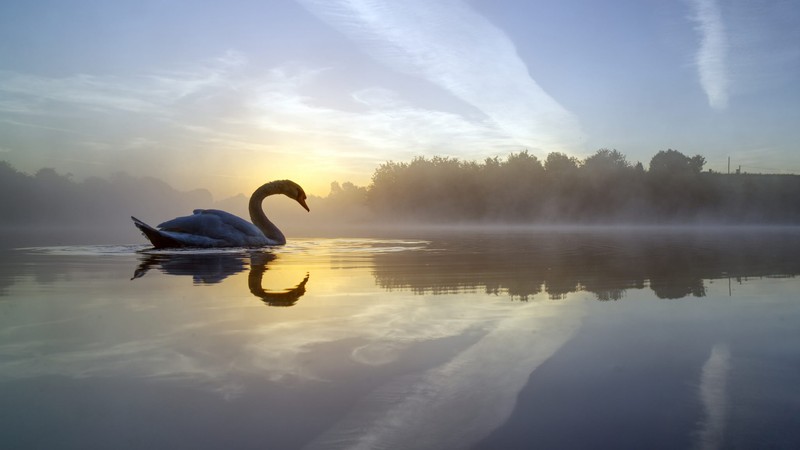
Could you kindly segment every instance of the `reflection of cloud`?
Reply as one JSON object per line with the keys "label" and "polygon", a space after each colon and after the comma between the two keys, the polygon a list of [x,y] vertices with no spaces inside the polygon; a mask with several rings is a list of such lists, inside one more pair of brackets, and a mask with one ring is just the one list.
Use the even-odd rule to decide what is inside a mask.
{"label": "reflection of cloud", "polygon": [[723,438],[727,405],[727,393],[726,388],[729,369],[729,363],[730,353],[727,346],[720,344],[713,346],[708,359],[703,366],[699,389],[700,399],[704,407],[706,415],[699,436],[698,447],[704,450],[710,450],[720,448]]}
{"label": "reflection of cloud", "polygon": [[[154,383],[177,382],[183,387],[204,389],[228,400],[271,389],[340,386],[347,392],[347,414],[317,441],[320,446],[333,439],[351,446],[393,444],[418,435],[422,446],[445,442],[445,447],[461,447],[482,437],[510,415],[518,393],[532,371],[566,342],[581,323],[581,304],[543,301],[519,302],[478,293],[441,296],[417,295],[402,290],[388,294],[376,287],[369,266],[373,254],[419,250],[422,243],[417,241],[330,240],[291,244],[281,250],[286,265],[272,264],[276,278],[294,279],[298,262],[334,261],[327,278],[321,268],[310,299],[302,307],[273,309],[267,315],[241,309],[242,297],[222,289],[223,284],[173,291],[169,282],[176,278],[153,275],[125,288],[116,280],[104,286],[117,292],[112,301],[105,289],[86,291],[83,277],[63,284],[59,294],[70,299],[77,294],[83,301],[47,302],[47,315],[64,318],[65,323],[39,322],[26,327],[0,327],[0,378],[6,381],[51,376],[121,379],[145,378]],[[40,317],[42,302],[23,302],[9,320]],[[231,276],[230,284],[236,292],[243,276]],[[370,378],[376,382],[363,385],[352,380]],[[158,290],[146,290],[154,282]],[[138,305],[158,305],[149,309]],[[352,425],[362,421],[364,428]]]}
{"label": "reflection of cloud", "polygon": [[309,447],[329,448],[332,441],[345,448],[395,448],[414,439],[418,448],[459,448],[477,440],[504,421],[511,412],[517,395],[532,371],[561,347],[579,327],[581,309],[561,303],[522,303],[490,298],[480,294],[435,297],[395,293],[388,302],[379,302],[376,298],[362,299],[368,306],[357,312],[343,310],[332,316],[299,322],[275,324],[258,329],[243,357],[253,357],[252,361],[239,361],[239,367],[267,374],[274,380],[286,378],[329,379],[340,375],[314,370],[311,361],[321,358],[314,353],[318,348],[330,358],[331,347],[321,347],[330,342],[354,342],[334,358],[350,355],[351,361],[370,366],[395,364],[419,349],[419,345],[450,339],[451,351],[431,361],[430,369],[394,378],[366,396],[338,423]]}
{"label": "reflection of cloud", "polygon": [[[5,329],[0,351],[0,378],[14,379],[56,375],[79,378],[92,377],[141,377],[172,380],[184,380],[230,397],[245,393],[242,376],[255,376],[274,381],[287,379],[316,380],[329,378],[328,367],[314,362],[323,359],[314,352],[321,351],[330,357],[330,350],[320,347],[332,343],[345,343],[337,357],[369,366],[387,365],[407,355],[412,346],[467,335],[482,336],[477,343],[470,341],[456,347],[455,359],[441,359],[437,363],[444,371],[458,365],[466,366],[470,377],[499,377],[498,389],[518,389],[524,381],[521,373],[532,369],[573,331],[577,321],[568,315],[555,315],[571,310],[561,304],[519,303],[473,295],[435,299],[398,293],[385,302],[377,301],[381,297],[364,298],[365,307],[337,308],[322,317],[284,321],[242,329],[219,311],[212,311],[207,321],[187,322],[198,314],[174,315],[168,332],[156,333],[140,339],[99,344],[92,340],[63,342],[57,333],[52,340],[42,339],[44,328],[53,329],[52,322]],[[148,317],[165,315],[164,309],[143,309],[130,303],[122,313],[128,326],[145,330]],[[87,326],[84,322],[98,315],[115,315],[110,311],[99,313],[111,305],[98,304],[78,315],[72,314],[68,329],[81,329]],[[215,347],[231,345],[226,358],[215,357],[203,349],[210,341]],[[492,372],[501,366],[519,367],[510,372],[519,376],[511,380]],[[468,389],[465,381],[447,389]],[[509,400],[496,392],[496,403]]]}
{"label": "reflection of cloud", "polygon": [[37,377],[55,375],[77,378],[96,377],[117,377],[121,376],[151,378],[178,379],[189,380],[207,386],[213,391],[226,393],[231,390],[229,385],[236,382],[226,377],[228,370],[223,366],[207,364],[200,358],[174,347],[173,336],[161,336],[109,345],[91,344],[69,351],[56,351],[54,342],[43,340],[32,340],[0,346],[0,352],[4,357],[4,362],[0,363],[0,378],[8,379]]}
{"label": "reflection of cloud", "polygon": [[354,349],[351,354],[352,359],[362,364],[378,366],[387,364],[397,360],[399,352],[397,346],[386,342],[373,342],[360,346]]}
{"label": "reflection of cloud", "polygon": [[715,0],[692,0],[691,4],[694,11],[694,19],[697,23],[697,28],[700,34],[700,45],[696,54],[695,61],[697,65],[701,84],[708,98],[709,105],[716,109],[724,109],[727,105],[729,80],[727,71],[726,60],[728,47],[727,38],[719,7]]}
{"label": "reflection of cloud", "polygon": [[511,40],[500,30],[461,1],[432,2],[422,1],[387,2],[299,0],[311,11],[352,39],[377,60],[399,71],[421,77],[444,89],[482,112],[520,144],[543,148],[560,148],[578,143],[580,134],[574,117],[545,92],[530,76],[527,68],[519,57]]}
{"label": "reflection of cloud", "polygon": [[[483,307],[458,309],[467,316],[448,320],[441,316],[426,320],[428,306],[414,311],[414,320],[402,324],[392,323],[391,328],[396,340],[414,339],[418,332],[434,328],[439,338],[470,334],[480,337],[464,344],[452,358],[441,361],[433,368],[413,376],[401,377],[371,393],[335,426],[308,447],[313,448],[331,448],[332,444],[348,448],[400,448],[413,440],[415,448],[465,448],[501,424],[511,413],[518,392],[526,383],[531,372],[560,348],[579,326],[579,318],[552,304],[525,304],[504,302]],[[376,346],[391,350],[388,354],[378,351],[378,356],[390,362],[397,347],[384,343]],[[442,327],[443,322],[453,328]],[[373,359],[370,364],[380,362]]]}

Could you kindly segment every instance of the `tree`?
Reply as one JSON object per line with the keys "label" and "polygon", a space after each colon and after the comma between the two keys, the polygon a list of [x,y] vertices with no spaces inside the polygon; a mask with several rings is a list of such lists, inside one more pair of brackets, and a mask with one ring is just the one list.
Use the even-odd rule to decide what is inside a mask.
{"label": "tree", "polygon": [[705,162],[705,158],[699,155],[689,158],[682,153],[673,149],[669,149],[665,151],[660,151],[651,159],[649,171],[654,174],[668,174],[673,175],[693,173],[700,173]]}
{"label": "tree", "polygon": [[503,166],[510,169],[515,174],[523,176],[539,176],[544,170],[542,164],[536,156],[531,154],[526,150],[521,151],[523,152],[509,154]]}
{"label": "tree", "polygon": [[598,150],[595,154],[586,158],[583,164],[583,168],[590,172],[599,173],[613,172],[630,168],[630,165],[626,158],[622,153],[615,149],[611,150],[604,148]]}
{"label": "tree", "polygon": [[693,173],[698,173],[702,172],[703,167],[706,162],[706,158],[700,155],[694,155],[690,160],[689,164],[691,169]]}
{"label": "tree", "polygon": [[567,156],[566,154],[559,152],[551,152],[547,157],[544,164],[545,171],[551,174],[557,174],[564,173],[576,170],[579,165],[579,161],[574,157]]}

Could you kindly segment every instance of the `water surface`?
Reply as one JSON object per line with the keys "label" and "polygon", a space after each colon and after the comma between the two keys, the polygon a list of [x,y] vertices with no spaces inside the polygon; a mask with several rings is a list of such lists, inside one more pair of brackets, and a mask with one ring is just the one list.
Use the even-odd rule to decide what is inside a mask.
{"label": "water surface", "polygon": [[300,239],[275,250],[155,251],[143,246],[31,247],[1,251],[0,276],[0,433],[7,448],[432,448],[800,448],[800,284],[800,234],[792,230],[660,232],[630,230],[623,232],[560,231],[422,233],[401,239]]}

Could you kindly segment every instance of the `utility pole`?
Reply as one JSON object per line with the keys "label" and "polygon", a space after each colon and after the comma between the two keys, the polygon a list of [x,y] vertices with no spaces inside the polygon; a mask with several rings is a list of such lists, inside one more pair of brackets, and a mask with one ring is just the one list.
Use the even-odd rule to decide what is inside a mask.
{"label": "utility pole", "polygon": [[727,173],[729,176],[730,172],[730,156],[728,158],[727,169]]}

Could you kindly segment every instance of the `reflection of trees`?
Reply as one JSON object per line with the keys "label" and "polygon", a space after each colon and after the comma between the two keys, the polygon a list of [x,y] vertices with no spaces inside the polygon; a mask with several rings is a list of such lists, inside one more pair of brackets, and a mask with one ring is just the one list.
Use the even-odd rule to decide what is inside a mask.
{"label": "reflection of trees", "polygon": [[656,280],[651,280],[650,285],[651,288],[659,298],[676,299],[682,298],[691,295],[695,297],[701,297],[705,296],[705,286],[702,280],[693,278],[684,278],[676,277],[675,279],[669,280],[658,279]]}
{"label": "reflection of trees", "polygon": [[6,255],[4,250],[0,249],[0,297],[6,296],[6,289],[13,285],[15,280],[12,271],[7,266],[11,260],[11,257]]}
{"label": "reflection of trees", "polygon": [[386,289],[410,289],[415,292],[437,294],[455,292],[484,291],[491,294],[504,293],[523,300],[543,292],[552,300],[562,299],[568,294],[580,291],[592,292],[598,300],[618,300],[630,289],[651,288],[658,298],[704,297],[706,290],[704,280],[727,278],[769,276],[794,276],[800,272],[800,237],[795,233],[768,233],[752,234],[731,232],[715,234],[710,232],[616,233],[541,233],[497,235],[476,235],[470,240],[445,238],[433,240],[429,251],[376,254],[374,274],[378,285]]}
{"label": "reflection of trees", "polygon": [[149,270],[156,268],[166,274],[179,276],[184,275],[193,277],[194,284],[216,284],[221,282],[226,278],[245,270],[249,260],[248,288],[251,293],[262,300],[267,306],[293,306],[305,293],[305,286],[309,278],[308,274],[297,286],[283,291],[267,291],[262,286],[262,279],[269,263],[277,258],[274,254],[262,252],[236,253],[204,253],[170,252],[168,253],[151,253],[143,254],[132,279],[143,277]]}

